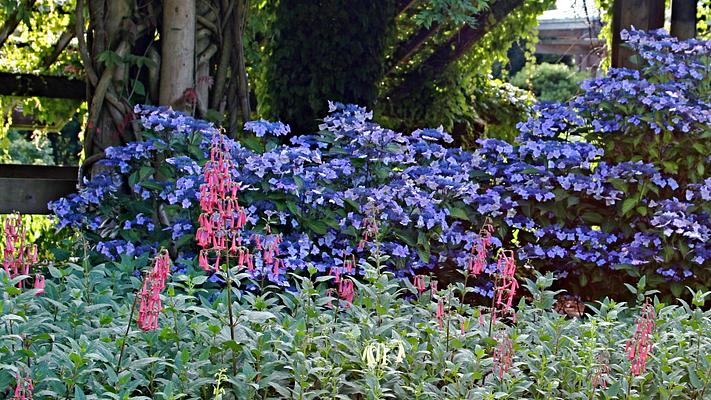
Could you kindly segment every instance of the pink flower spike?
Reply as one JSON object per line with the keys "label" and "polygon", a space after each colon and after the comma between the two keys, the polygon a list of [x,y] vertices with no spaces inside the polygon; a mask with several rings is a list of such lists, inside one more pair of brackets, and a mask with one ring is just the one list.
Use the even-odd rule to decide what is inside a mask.
{"label": "pink flower spike", "polygon": [[29,375],[23,376],[18,373],[16,377],[16,385],[14,393],[12,400],[33,400],[32,392],[34,388],[32,380]]}
{"label": "pink flower spike", "polygon": [[45,293],[45,277],[41,274],[36,274],[35,276],[35,280],[33,288],[35,289],[39,289],[39,290],[36,295],[41,295]]}
{"label": "pink flower spike", "polygon": [[153,330],[158,328],[158,316],[162,310],[162,305],[160,296],[161,292],[166,286],[166,281],[170,272],[170,259],[167,250],[162,250],[154,261],[153,268],[144,279],[143,285],[138,295],[140,296],[139,315],[137,324],[142,330],[147,331]]}

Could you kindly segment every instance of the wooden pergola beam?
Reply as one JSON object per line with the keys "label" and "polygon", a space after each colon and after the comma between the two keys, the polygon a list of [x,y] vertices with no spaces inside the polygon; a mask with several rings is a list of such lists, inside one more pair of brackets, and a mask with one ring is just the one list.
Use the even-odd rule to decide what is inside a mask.
{"label": "wooden pergola beam", "polygon": [[35,96],[42,97],[68,99],[85,100],[86,92],[86,86],[85,82],[78,80],[74,80],[63,77],[35,75],[29,74],[17,74],[0,72],[0,95],[24,97],[31,97]]}
{"label": "wooden pergola beam", "polygon": [[446,42],[442,44],[415,70],[406,75],[401,84],[390,92],[387,97],[398,99],[408,95],[411,89],[418,87],[430,80],[435,79],[445,70],[447,66],[461,58],[466,53],[493,28],[515,9],[523,4],[524,0],[496,0],[490,4],[488,9],[477,14],[475,28],[467,24],[451,36]]}
{"label": "wooden pergola beam", "polygon": [[413,35],[403,42],[398,45],[395,50],[387,72],[389,74],[393,72],[397,66],[406,62],[423,46],[426,41],[437,33],[441,29],[441,25],[437,22],[433,22],[429,27],[422,27]]}
{"label": "wooden pergola beam", "polygon": [[78,168],[74,167],[65,167],[5,164],[0,166],[0,214],[6,214],[14,212],[19,212],[25,214],[49,214],[47,203],[76,192]]}

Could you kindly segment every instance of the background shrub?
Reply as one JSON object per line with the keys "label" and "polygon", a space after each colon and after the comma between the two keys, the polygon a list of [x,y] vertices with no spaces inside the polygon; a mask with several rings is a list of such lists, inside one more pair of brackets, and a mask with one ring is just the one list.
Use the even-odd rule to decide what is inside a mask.
{"label": "background shrub", "polygon": [[552,64],[544,62],[540,64],[528,64],[521,70],[515,74],[511,80],[511,84],[520,88],[532,91],[538,101],[566,101],[570,99],[579,92],[579,82],[587,78],[589,74],[577,71],[574,67],[569,66],[565,64]]}

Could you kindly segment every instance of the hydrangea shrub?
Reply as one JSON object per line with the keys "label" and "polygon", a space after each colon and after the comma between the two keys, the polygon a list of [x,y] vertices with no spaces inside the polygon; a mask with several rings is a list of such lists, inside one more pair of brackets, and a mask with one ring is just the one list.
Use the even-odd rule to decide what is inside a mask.
{"label": "hydrangea shrub", "polygon": [[[281,144],[273,138],[290,132],[287,125],[256,120],[245,126],[262,140],[225,141],[234,161],[233,174],[242,187],[240,198],[249,216],[244,241],[263,240],[265,231],[281,234],[280,253],[286,267],[281,275],[268,278],[287,287],[286,272],[307,269],[324,273],[344,267],[346,260],[362,260],[370,249],[357,246],[367,219],[374,218],[381,229],[383,251],[391,255],[389,266],[402,276],[425,268],[466,268],[479,227],[489,218],[496,227],[496,245],[517,246],[519,256],[538,269],[556,271],[559,277],[574,277],[579,285],[606,279],[613,269],[634,276],[649,274],[650,285],[672,281],[671,289],[678,293],[684,284],[711,285],[711,225],[710,216],[711,182],[708,173],[680,175],[640,156],[621,158],[584,137],[605,124],[605,97],[595,94],[602,83],[587,82],[586,93],[566,104],[540,108],[535,116],[519,125],[520,134],[515,143],[489,139],[479,141],[479,148],[472,152],[447,146],[453,138],[441,129],[421,129],[405,135],[372,123],[372,113],[358,106],[330,103],[330,112],[315,134],[292,137],[289,144]],[[103,164],[110,168],[87,181],[81,191],[51,205],[62,225],[83,229],[96,244],[96,250],[108,258],[142,254],[163,245],[181,257],[183,265],[193,265],[196,251],[195,236],[199,188],[211,138],[220,132],[210,124],[162,107],[138,106],[135,111],[144,129],[143,141],[108,149]],[[708,135],[709,105],[699,97],[693,103],[694,111],[680,111],[669,121],[697,136]],[[476,282],[476,293],[492,296],[491,282]],[[660,47],[665,60],[678,58],[673,46]],[[605,80],[632,79],[628,74],[613,70]],[[669,74],[670,81],[696,78]],[[674,83],[667,91],[680,90],[688,86]],[[633,138],[632,130],[617,134]],[[605,87],[615,87],[613,81],[605,81]]]}

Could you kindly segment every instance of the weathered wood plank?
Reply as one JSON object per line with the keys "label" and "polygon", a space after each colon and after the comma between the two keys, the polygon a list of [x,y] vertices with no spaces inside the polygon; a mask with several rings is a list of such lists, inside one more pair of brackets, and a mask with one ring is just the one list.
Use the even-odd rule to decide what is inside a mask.
{"label": "weathered wood plank", "polygon": [[37,96],[41,97],[84,100],[86,95],[86,86],[84,81],[68,79],[63,77],[34,75],[30,74],[19,74],[0,72],[0,95],[27,97]]}
{"label": "weathered wood plank", "polygon": [[78,169],[74,167],[35,166],[29,165],[6,165],[0,165],[0,214],[5,214],[13,212],[18,212],[26,214],[48,214],[47,203],[58,199],[76,191]]}

